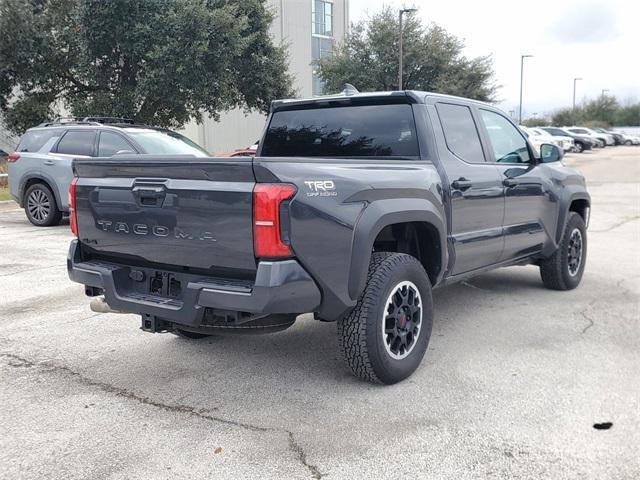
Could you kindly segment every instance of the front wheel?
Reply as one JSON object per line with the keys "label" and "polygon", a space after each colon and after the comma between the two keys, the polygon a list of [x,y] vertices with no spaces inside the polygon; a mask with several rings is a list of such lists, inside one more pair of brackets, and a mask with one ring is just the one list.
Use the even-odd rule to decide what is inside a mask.
{"label": "front wheel", "polygon": [[575,149],[577,153],[582,153],[584,149],[584,147],[582,143],[575,143]]}
{"label": "front wheel", "polygon": [[558,290],[570,290],[576,288],[580,282],[585,268],[587,249],[587,240],[586,227],[583,219],[578,213],[570,212],[561,242],[554,254],[540,263],[540,271],[543,284],[548,288]]}
{"label": "front wheel", "polygon": [[365,289],[351,313],[338,321],[338,333],[340,348],[347,363],[356,376],[375,383],[394,384],[410,376],[419,366],[428,346],[432,328],[433,311],[430,281],[423,267],[415,257],[397,253],[377,252],[372,255]]}

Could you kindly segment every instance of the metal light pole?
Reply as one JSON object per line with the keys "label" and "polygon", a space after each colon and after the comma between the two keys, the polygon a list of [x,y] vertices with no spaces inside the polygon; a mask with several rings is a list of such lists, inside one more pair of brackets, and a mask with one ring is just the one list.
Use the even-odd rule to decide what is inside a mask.
{"label": "metal light pole", "polygon": [[576,82],[583,79],[579,77],[577,77],[573,79],[573,98],[572,111],[575,112],[576,96]]}
{"label": "metal light pole", "polygon": [[533,57],[533,55],[528,54],[526,55],[521,55],[521,66],[520,91],[519,112],[519,124],[523,123],[522,122],[522,108],[523,86],[523,69],[524,59],[526,58]]}
{"label": "metal light pole", "polygon": [[403,14],[415,12],[418,9],[414,8],[408,8],[399,10],[399,62],[398,85],[398,89],[403,91]]}

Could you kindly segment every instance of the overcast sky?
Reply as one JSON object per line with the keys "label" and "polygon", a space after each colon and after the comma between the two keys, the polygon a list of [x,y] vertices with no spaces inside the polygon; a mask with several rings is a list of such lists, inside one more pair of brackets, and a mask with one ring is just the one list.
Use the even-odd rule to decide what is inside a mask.
{"label": "overcast sky", "polygon": [[535,57],[525,59],[523,98],[523,113],[526,118],[534,113],[543,114],[564,106],[572,106],[573,77],[583,77],[577,85],[577,101],[599,95],[603,89],[623,100],[630,99],[640,100],[640,0],[539,0],[526,2],[514,0],[451,0],[445,1],[349,0],[351,22],[356,22],[388,5],[395,9],[416,6],[422,22],[435,22],[463,40],[466,45],[465,54],[469,56],[492,54],[497,83],[502,85],[498,92],[500,107],[507,111],[518,107],[520,72],[520,55],[531,54]]}

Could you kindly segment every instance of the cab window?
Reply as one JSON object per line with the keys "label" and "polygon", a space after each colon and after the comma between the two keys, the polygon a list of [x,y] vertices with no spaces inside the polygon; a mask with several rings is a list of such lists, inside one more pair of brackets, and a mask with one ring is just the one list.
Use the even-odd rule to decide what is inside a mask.
{"label": "cab window", "polygon": [[273,114],[263,142],[262,157],[284,157],[367,158],[387,157],[408,158],[420,158],[415,124],[411,104],[385,104],[383,105],[366,105],[305,108],[277,111]]}
{"label": "cab window", "polygon": [[469,107],[460,105],[442,103],[438,103],[436,106],[443,130],[448,149],[458,157],[468,162],[475,163],[483,163],[485,160],[479,135]]}
{"label": "cab window", "polygon": [[480,109],[481,116],[490,140],[495,162],[504,163],[529,163],[531,159],[527,143],[523,136],[514,125],[501,115],[485,109]]}

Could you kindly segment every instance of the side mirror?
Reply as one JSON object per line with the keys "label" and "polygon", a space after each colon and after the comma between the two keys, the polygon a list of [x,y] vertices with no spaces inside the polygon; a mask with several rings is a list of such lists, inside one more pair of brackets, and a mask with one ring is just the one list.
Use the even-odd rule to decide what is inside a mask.
{"label": "side mirror", "polygon": [[563,159],[563,151],[555,145],[543,143],[540,147],[540,155],[542,163],[548,163],[557,162]]}

